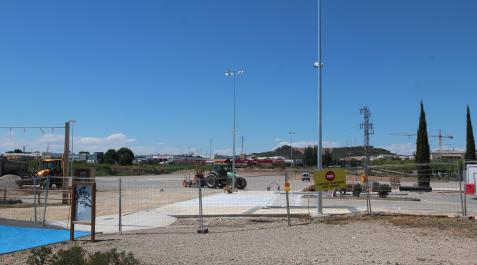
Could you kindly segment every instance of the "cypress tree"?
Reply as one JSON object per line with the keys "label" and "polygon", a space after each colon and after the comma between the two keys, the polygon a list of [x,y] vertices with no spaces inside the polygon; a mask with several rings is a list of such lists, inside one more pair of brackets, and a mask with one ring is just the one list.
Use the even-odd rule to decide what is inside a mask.
{"label": "cypress tree", "polygon": [[474,139],[473,130],[470,113],[470,109],[468,105],[467,107],[467,122],[466,141],[466,148],[465,159],[468,160],[477,160],[476,157],[475,143]]}
{"label": "cypress tree", "polygon": [[[420,107],[419,127],[418,129],[416,141],[416,154],[415,159],[416,163],[421,164],[426,164],[430,162],[430,148],[428,139],[426,118],[424,108],[421,100]],[[418,186],[423,187],[429,187],[430,181],[430,174],[431,169],[429,165],[418,166]]]}

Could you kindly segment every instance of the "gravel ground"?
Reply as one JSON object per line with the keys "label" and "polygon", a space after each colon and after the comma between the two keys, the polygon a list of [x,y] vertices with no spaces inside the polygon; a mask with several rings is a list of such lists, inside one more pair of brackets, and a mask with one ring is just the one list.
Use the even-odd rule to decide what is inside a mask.
{"label": "gravel ground", "polygon": [[[294,227],[287,227],[285,220],[264,218],[248,219],[244,218],[236,219],[208,219],[210,234],[200,235],[196,233],[197,221],[189,219],[180,221],[171,227],[120,235],[111,235],[99,236],[100,242],[93,244],[83,241],[73,243],[83,246],[88,252],[105,251],[115,247],[121,250],[131,251],[146,264],[327,264],[477,264],[477,221],[447,218],[398,216],[394,217],[374,216],[364,216],[317,221],[301,220],[293,220]],[[15,254],[0,256],[0,264],[23,264],[30,251],[24,251]],[[71,245],[71,242],[54,246],[54,251]]]}

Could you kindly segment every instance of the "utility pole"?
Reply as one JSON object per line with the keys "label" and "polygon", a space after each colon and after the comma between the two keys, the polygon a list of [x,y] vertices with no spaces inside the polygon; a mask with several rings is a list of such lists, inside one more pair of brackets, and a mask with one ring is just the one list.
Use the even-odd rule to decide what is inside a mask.
{"label": "utility pole", "polygon": [[370,145],[369,138],[371,134],[374,134],[374,130],[373,125],[370,121],[371,113],[368,107],[364,107],[360,109],[360,113],[363,114],[363,122],[360,127],[364,130],[364,151],[365,161],[364,168],[365,180],[367,199],[367,208],[368,212],[371,212],[371,203],[369,193],[368,177],[369,169],[369,155],[370,157],[369,151]]}
{"label": "utility pole", "polygon": [[293,135],[296,133],[292,131],[289,132],[290,138],[290,153],[291,167],[293,168],[294,163],[293,160]]}
{"label": "utility pole", "polygon": [[213,159],[212,150],[212,141],[213,141],[211,137],[209,140],[209,153],[210,159]]}
{"label": "utility pole", "polygon": [[[62,185],[63,189],[67,189],[68,186],[69,188],[69,180],[68,176],[70,175],[69,165],[70,167],[69,161],[70,149],[69,151],[70,143],[70,123],[69,121],[65,123],[65,133],[64,144],[63,165],[63,183]],[[62,199],[63,204],[67,204],[68,202],[69,196],[68,192],[64,192],[62,198],[63,196],[63,201]]]}
{"label": "utility pole", "polygon": [[243,135],[241,138],[241,158],[244,158],[245,157],[244,148],[244,141],[245,139]]}

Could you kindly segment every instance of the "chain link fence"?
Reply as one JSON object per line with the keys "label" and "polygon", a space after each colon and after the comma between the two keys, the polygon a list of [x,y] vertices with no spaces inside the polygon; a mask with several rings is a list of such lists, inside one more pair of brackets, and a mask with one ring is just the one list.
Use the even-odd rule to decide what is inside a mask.
{"label": "chain link fence", "polygon": [[[207,188],[204,182],[201,190],[203,199],[199,201],[199,184],[196,180],[192,185],[184,185],[184,180],[194,180],[193,172],[182,172],[165,176],[115,177],[95,177],[97,188],[97,232],[123,232],[171,225],[180,217],[198,218],[201,204],[203,216],[278,216],[285,217],[288,211],[292,216],[304,216],[317,214],[317,192],[308,191],[313,182],[302,178],[302,170],[287,171],[283,170],[274,174],[241,174],[247,181],[246,189],[230,192],[223,188]],[[449,163],[432,163],[425,165],[408,164],[402,165],[382,165],[370,167],[367,184],[362,181],[363,170],[355,168],[347,170],[347,189],[323,192],[323,206],[324,214],[342,214],[372,211],[377,212],[452,215],[477,215],[477,201],[471,196],[464,194],[463,168],[461,164]],[[68,227],[70,214],[70,190],[59,187],[37,183],[20,187],[0,186],[0,218],[35,222]],[[291,190],[288,196],[283,189],[286,175],[288,177]],[[416,184],[430,182],[431,189],[421,188]],[[65,179],[69,184],[71,179]]]}

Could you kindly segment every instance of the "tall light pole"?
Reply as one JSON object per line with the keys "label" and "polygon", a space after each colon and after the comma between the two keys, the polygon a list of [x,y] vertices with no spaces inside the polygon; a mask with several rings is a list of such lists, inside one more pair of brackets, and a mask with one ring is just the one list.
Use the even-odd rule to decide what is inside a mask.
{"label": "tall light pole", "polygon": [[[318,139],[317,162],[317,169],[320,170],[322,169],[322,82],[322,71],[323,67],[322,54],[322,0],[318,0],[318,22],[319,26],[318,33],[318,57],[319,55],[318,61],[314,63],[314,67],[318,69],[318,90],[319,88],[318,97],[318,117],[319,115],[318,135],[319,141]],[[318,190],[317,199],[317,207],[318,213],[323,214],[322,196],[322,192]]]}
{"label": "tall light pole", "polygon": [[289,132],[290,138],[290,154],[291,166],[292,168],[294,163],[293,160],[293,135],[296,133],[292,131]]}
{"label": "tall light pole", "polygon": [[210,159],[213,159],[212,152],[212,145],[213,141],[211,137],[209,140],[209,155]]}
{"label": "tall light pole", "polygon": [[230,69],[225,72],[226,76],[234,78],[233,79],[233,147],[232,166],[232,170],[235,174],[235,164],[236,144],[236,78],[244,73],[245,72],[241,69],[235,70],[230,70]]}
{"label": "tall light pole", "polygon": [[76,123],[76,120],[69,120],[68,123],[70,124],[71,128],[71,152],[70,165],[70,169],[69,167],[70,172],[69,176],[73,176],[73,169],[74,151],[74,123]]}

